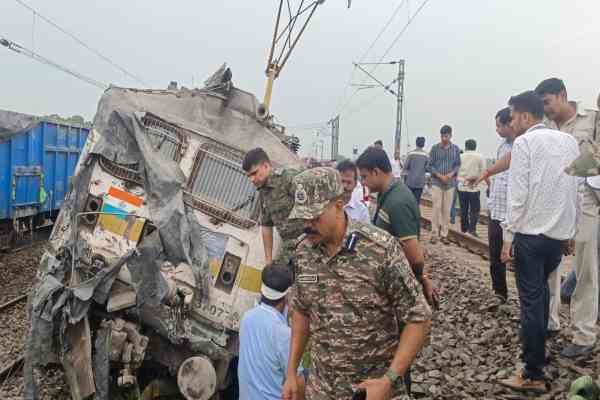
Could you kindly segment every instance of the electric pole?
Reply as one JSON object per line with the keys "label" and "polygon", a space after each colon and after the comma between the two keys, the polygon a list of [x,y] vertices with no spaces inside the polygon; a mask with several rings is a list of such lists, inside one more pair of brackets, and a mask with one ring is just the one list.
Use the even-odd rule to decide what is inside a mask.
{"label": "electric pole", "polygon": [[404,96],[404,81],[405,73],[404,69],[405,63],[403,59],[398,62],[398,72],[397,83],[398,87],[396,97],[397,97],[396,130],[394,144],[394,157],[396,160],[400,160],[401,146],[401,139],[402,117],[402,112]]}
{"label": "electric pole", "polygon": [[[376,85],[352,85],[360,87],[358,89],[367,89],[379,86],[389,93],[396,97],[397,102],[396,119],[396,126],[394,136],[394,158],[399,160],[401,149],[401,137],[402,115],[402,111],[404,99],[405,60],[398,60],[400,61],[395,61],[375,63],[354,63],[354,65],[367,75],[371,79],[376,82]],[[365,65],[393,65],[398,64],[398,73],[397,78],[389,84],[385,84],[378,79],[368,71],[361,66]],[[395,91],[390,87],[395,83],[397,83],[397,89]]]}
{"label": "electric pole", "polygon": [[337,160],[339,153],[339,126],[340,116],[338,115],[330,121],[331,129],[331,160]]}

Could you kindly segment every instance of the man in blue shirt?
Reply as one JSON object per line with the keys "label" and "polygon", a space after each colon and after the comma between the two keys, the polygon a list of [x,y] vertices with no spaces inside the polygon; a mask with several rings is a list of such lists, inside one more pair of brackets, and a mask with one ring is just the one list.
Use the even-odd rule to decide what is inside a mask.
{"label": "man in blue shirt", "polygon": [[406,174],[406,184],[416,198],[417,204],[419,204],[425,183],[426,177],[426,173],[429,169],[429,154],[424,150],[425,142],[425,137],[416,137],[416,149],[408,153],[404,167],[404,171]]}
{"label": "man in blue shirt", "polygon": [[443,125],[440,131],[441,141],[433,146],[430,151],[430,165],[432,181],[433,185],[432,190],[433,214],[432,219],[432,225],[431,242],[436,243],[441,235],[441,241],[445,244],[449,243],[447,239],[450,219],[450,211],[456,184],[456,176],[460,167],[460,149],[455,144],[451,143],[452,129],[449,125]]}
{"label": "man in blue shirt", "polygon": [[[287,266],[280,264],[270,264],[262,271],[261,303],[246,313],[242,319],[239,332],[240,344],[238,373],[240,400],[280,400],[282,396],[282,388],[287,369],[290,346],[291,331],[288,325],[286,314],[287,295],[293,282],[292,273]],[[299,375],[301,399],[304,392],[304,379]]]}

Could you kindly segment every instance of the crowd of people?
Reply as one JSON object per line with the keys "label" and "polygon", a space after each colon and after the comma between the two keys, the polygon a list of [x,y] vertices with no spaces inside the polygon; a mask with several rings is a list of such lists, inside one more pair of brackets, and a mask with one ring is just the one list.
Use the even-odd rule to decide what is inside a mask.
{"label": "crowd of people", "polygon": [[[496,131],[502,140],[497,152],[497,162],[488,168],[474,138],[465,141],[464,151],[452,142],[452,128],[445,124],[440,130],[440,140],[426,153],[424,137],[416,138],[417,149],[409,153],[403,165],[402,180],[395,176],[393,166],[380,141],[369,147],[354,161],[344,160],[331,167],[275,169],[261,147],[247,152],[242,167],[260,194],[262,236],[267,267],[263,270],[260,303],[243,317],[240,328],[240,356],[238,370],[241,399],[397,399],[410,397],[410,366],[426,342],[433,312],[439,307],[439,295],[425,269],[419,205],[428,173],[431,177],[433,210],[430,245],[447,244],[453,202],[460,202],[460,229],[466,234],[477,236],[481,191],[487,186],[489,217],[488,234],[492,298],[489,309],[502,306],[509,298],[505,264],[513,262],[520,306],[522,360],[525,367],[499,383],[516,390],[544,392],[549,388],[543,372],[546,362],[545,343],[561,329],[558,313],[561,298],[570,301],[573,341],[560,355],[569,358],[590,356],[595,346],[599,304],[598,265],[598,199],[593,179],[579,178],[587,172],[573,170],[581,156],[595,150],[594,143],[600,123],[597,111],[586,111],[569,101],[564,83],[555,77],[541,82],[535,89],[513,96],[495,116]],[[574,252],[572,271],[562,285],[558,268],[564,256]],[[375,200],[368,208],[360,184]],[[274,255],[275,228],[280,239],[279,251]]]}

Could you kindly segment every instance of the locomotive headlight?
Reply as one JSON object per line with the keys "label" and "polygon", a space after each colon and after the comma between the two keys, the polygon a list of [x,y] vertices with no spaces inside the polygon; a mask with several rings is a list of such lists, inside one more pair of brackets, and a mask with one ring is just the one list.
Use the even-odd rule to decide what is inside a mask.
{"label": "locomotive headlight", "polygon": [[215,287],[216,287],[230,293],[236,280],[237,276],[241,263],[241,258],[237,256],[230,253],[226,252],[223,258],[222,264],[220,270]]}

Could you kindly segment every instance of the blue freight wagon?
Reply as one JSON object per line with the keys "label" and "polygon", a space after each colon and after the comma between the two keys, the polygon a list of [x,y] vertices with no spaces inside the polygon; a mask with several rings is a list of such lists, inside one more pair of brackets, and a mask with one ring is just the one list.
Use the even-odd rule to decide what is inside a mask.
{"label": "blue freight wagon", "polygon": [[12,112],[0,110],[0,249],[12,247],[16,241],[33,232],[37,227],[51,224],[58,212],[69,189],[70,178],[73,174],[80,154],[90,130],[90,125],[56,118],[40,118]]}

